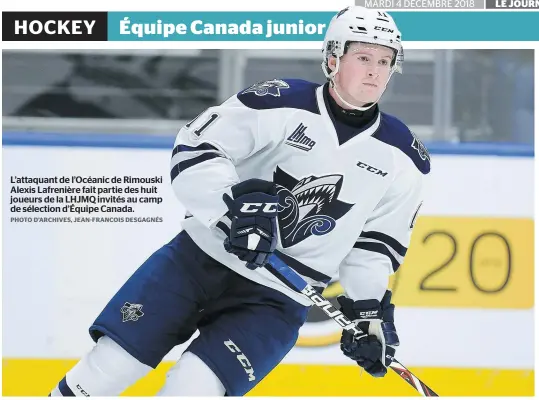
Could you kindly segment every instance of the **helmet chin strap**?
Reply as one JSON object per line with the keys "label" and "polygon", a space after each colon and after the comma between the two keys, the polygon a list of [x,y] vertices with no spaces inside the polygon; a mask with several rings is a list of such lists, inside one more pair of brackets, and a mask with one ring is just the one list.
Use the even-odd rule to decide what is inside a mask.
{"label": "helmet chin strap", "polygon": [[339,59],[337,56],[335,68],[329,76],[330,80],[331,86],[333,90],[341,102],[350,108],[355,110],[364,112],[368,110],[377,104],[385,91],[394,71],[393,67],[383,89],[380,94],[378,98],[368,106],[364,107],[357,106],[350,103],[344,100],[337,89],[337,85],[335,81],[335,75],[337,74],[340,64]]}
{"label": "helmet chin strap", "polygon": [[379,99],[369,105],[369,106],[365,107],[361,107],[353,105],[345,100],[343,98],[339,93],[337,89],[337,86],[333,78],[332,78],[330,82],[334,92],[342,103],[343,103],[348,107],[355,110],[362,111],[366,111],[373,107],[378,101]]}

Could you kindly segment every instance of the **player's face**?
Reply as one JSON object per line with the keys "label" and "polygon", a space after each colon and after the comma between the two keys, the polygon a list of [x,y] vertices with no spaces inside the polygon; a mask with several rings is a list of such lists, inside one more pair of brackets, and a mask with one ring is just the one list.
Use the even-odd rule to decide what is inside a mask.
{"label": "player's face", "polygon": [[335,82],[340,95],[348,102],[354,105],[361,106],[368,103],[377,102],[385,89],[391,74],[391,65],[394,54],[393,50],[387,47],[373,44],[361,43],[352,43],[347,52],[340,60],[340,64],[338,72],[335,77]]}

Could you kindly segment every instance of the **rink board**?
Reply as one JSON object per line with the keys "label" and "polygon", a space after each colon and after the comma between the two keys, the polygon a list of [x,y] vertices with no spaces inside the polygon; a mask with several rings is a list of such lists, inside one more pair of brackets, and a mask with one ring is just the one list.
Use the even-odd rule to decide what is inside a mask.
{"label": "rink board", "polygon": [[[65,373],[92,345],[87,329],[110,297],[141,262],[179,231],[185,211],[175,198],[168,182],[169,149],[41,146],[3,146],[4,233],[3,286],[4,304],[3,321],[3,395],[45,395]],[[392,281],[398,311],[396,316],[402,345],[396,354],[401,361],[442,395],[533,395],[534,369],[533,345],[534,339],[533,157],[486,155],[432,154],[433,170],[429,176],[430,184],[405,263]],[[10,175],[27,176],[91,175],[96,176],[164,176],[165,182],[158,187],[164,203],[140,207],[135,216],[163,216],[163,223],[116,223],[76,224],[10,222],[9,201]],[[339,331],[331,321],[310,321],[302,328],[297,345],[278,368],[249,394],[275,396],[404,396],[417,394],[393,372],[382,380],[374,380],[343,357],[338,348]],[[179,348],[167,356],[160,367],[127,391],[127,395],[153,395],[164,381],[166,371],[181,353]],[[521,328],[521,337],[509,348],[497,347],[507,340],[506,331],[499,329],[500,322]],[[324,293],[333,299],[342,290],[336,280]],[[28,314],[39,301],[39,312]],[[34,244],[32,251],[26,251],[28,241]]]}
{"label": "rink board", "polygon": [[[374,379],[354,366],[320,365],[290,365],[284,364],[279,366],[248,394],[252,396],[418,396],[417,392],[396,374],[391,371],[382,379]],[[534,370],[475,369],[455,368],[428,368],[407,366],[411,370],[441,396],[534,396]],[[2,368],[3,396],[45,396],[74,364],[77,360],[4,359]],[[172,366],[173,362],[165,362],[125,392],[125,396],[154,396],[165,381],[166,371]]]}

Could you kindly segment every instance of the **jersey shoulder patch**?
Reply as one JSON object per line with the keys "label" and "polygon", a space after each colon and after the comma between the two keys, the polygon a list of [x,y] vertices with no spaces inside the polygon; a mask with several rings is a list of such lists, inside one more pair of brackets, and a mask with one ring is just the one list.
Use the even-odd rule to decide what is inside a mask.
{"label": "jersey shoulder patch", "polygon": [[401,121],[395,117],[385,113],[381,113],[381,121],[379,129],[373,135],[373,137],[391,146],[398,148],[412,160],[417,168],[424,174],[430,173],[430,155],[427,148],[413,132]]}
{"label": "jersey shoulder patch", "polygon": [[297,79],[273,79],[256,83],[238,93],[237,98],[247,107],[258,110],[282,108],[291,108],[300,109],[317,114],[321,114],[316,100],[316,90],[320,85],[309,81]]}

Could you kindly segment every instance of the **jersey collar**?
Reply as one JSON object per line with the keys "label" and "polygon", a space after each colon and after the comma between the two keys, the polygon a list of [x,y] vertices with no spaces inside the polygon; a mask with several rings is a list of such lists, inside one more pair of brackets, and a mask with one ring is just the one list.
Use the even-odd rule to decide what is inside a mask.
{"label": "jersey collar", "polygon": [[361,126],[353,126],[343,122],[333,114],[329,102],[329,92],[327,88],[328,83],[316,88],[316,95],[319,108],[322,116],[328,126],[334,133],[337,139],[339,147],[341,146],[349,141],[358,137],[365,137],[372,136],[378,129],[380,125],[381,114],[379,111],[377,105],[374,115],[370,118],[365,119],[365,124]]}

